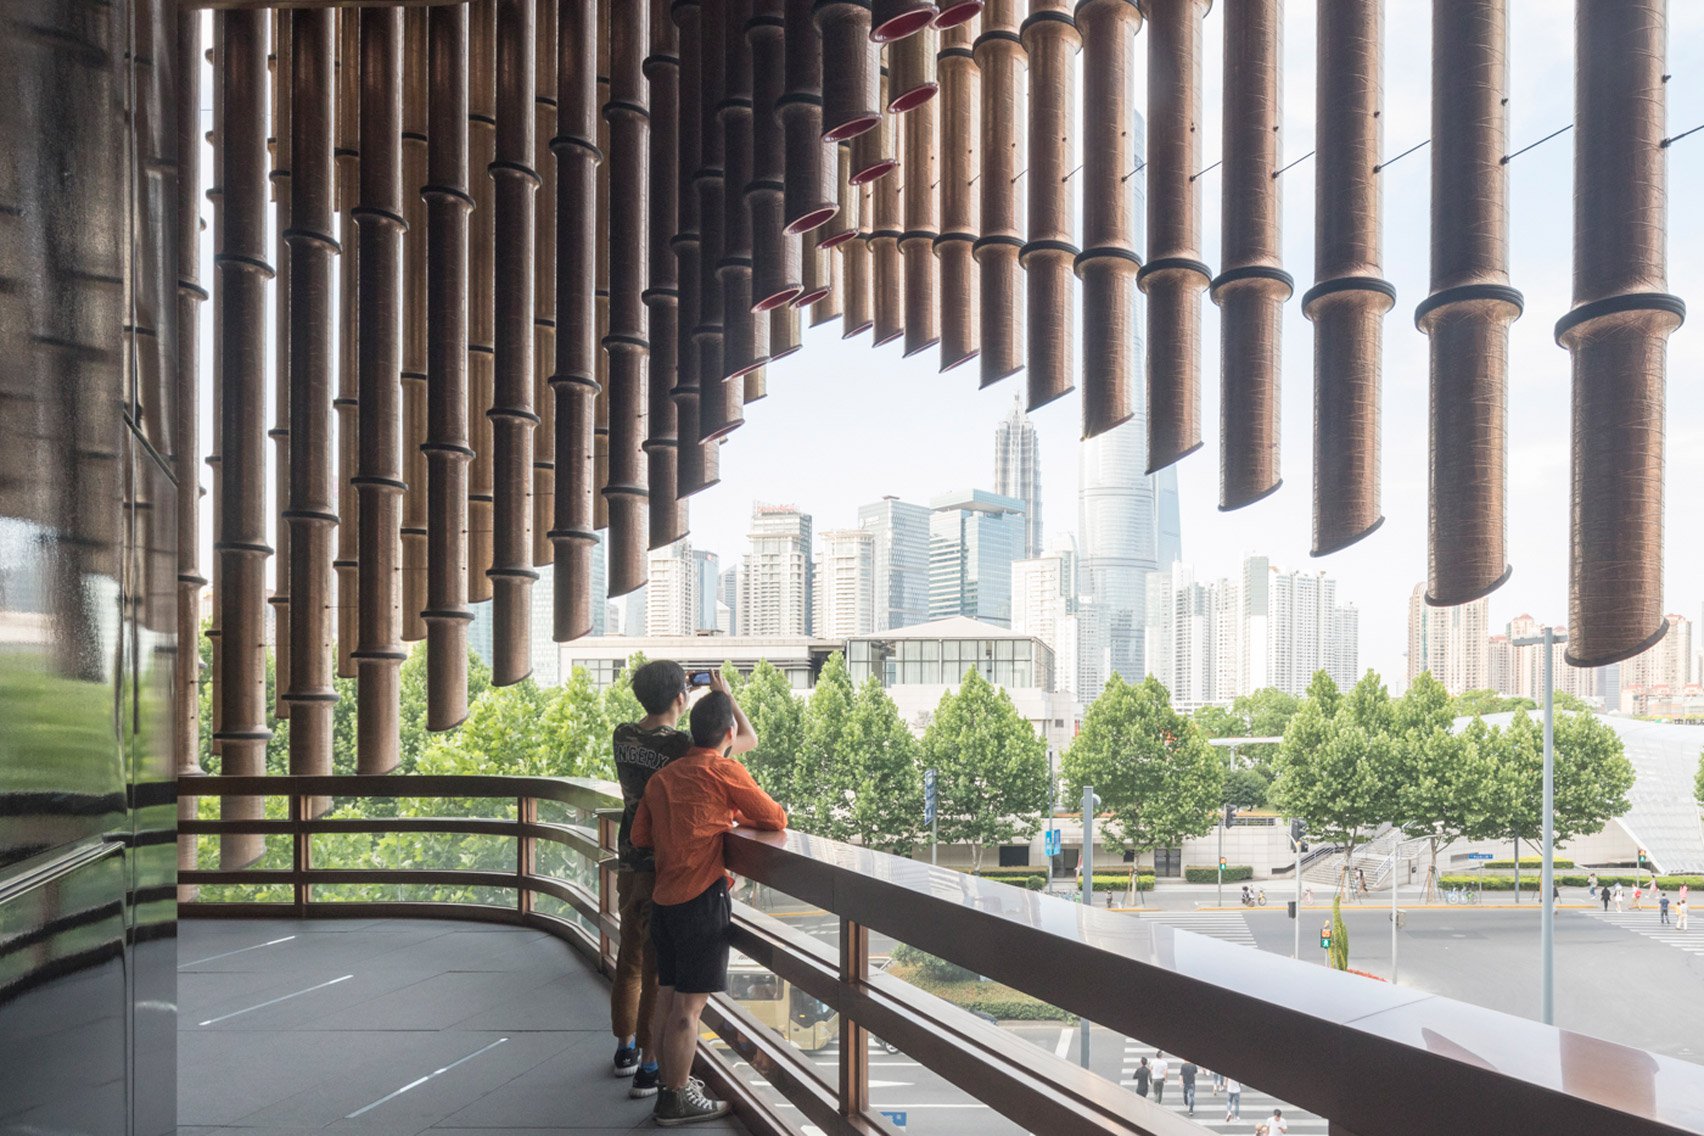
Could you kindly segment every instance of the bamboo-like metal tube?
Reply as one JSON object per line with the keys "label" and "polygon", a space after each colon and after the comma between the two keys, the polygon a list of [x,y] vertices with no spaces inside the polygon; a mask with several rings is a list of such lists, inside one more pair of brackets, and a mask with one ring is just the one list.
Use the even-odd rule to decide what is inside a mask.
{"label": "bamboo-like metal tube", "polygon": [[358,385],[359,303],[359,252],[353,211],[359,199],[359,12],[345,8],[338,13],[336,78],[337,83],[335,141],[336,188],[341,249],[339,290],[340,304],[338,384],[333,403],[338,425],[338,527],[334,566],[337,588],[336,609],[337,677],[354,678],[357,672],[351,654],[358,640],[358,558],[359,502],[354,483],[358,465],[359,409]]}
{"label": "bamboo-like metal tube", "polygon": [[816,230],[818,247],[827,250],[835,248],[852,239],[856,234],[858,226],[858,192],[851,180],[852,158],[851,143],[826,147],[832,152],[836,184],[835,198],[836,209],[833,215]]}
{"label": "bamboo-like metal tube", "polygon": [[1666,393],[1666,340],[1685,317],[1684,303],[1666,291],[1665,224],[1664,79],[1667,21],[1666,0],[1583,1],[1576,6],[1576,94],[1573,306],[1555,328],[1572,361],[1572,494],[1568,662],[1577,666],[1607,665],[1643,652],[1667,633],[1663,610],[1663,410]]}
{"label": "bamboo-like metal tube", "polygon": [[[940,342],[939,279],[934,244],[940,230],[940,215],[936,181],[936,153],[939,100],[932,98],[917,104],[901,119],[905,146],[902,168],[905,229],[898,244],[903,262],[905,316],[904,355],[911,356]],[[901,49],[915,41],[932,41],[933,33],[927,30],[900,43]]]}
{"label": "bamboo-like metal tube", "polygon": [[679,414],[673,394],[678,379],[679,279],[673,240],[680,223],[680,65],[678,32],[670,16],[671,0],[651,0],[649,20],[650,44],[644,63],[651,117],[648,178],[648,285],[643,297],[647,308],[646,335],[649,349],[647,422],[648,544],[653,549],[664,547],[686,536],[688,513],[680,494]]}
{"label": "bamboo-like metal tube", "polygon": [[878,86],[879,48],[871,39],[872,15],[869,0],[815,0],[814,18],[821,43],[822,63],[823,142],[844,142],[876,127],[880,112]]}
{"label": "bamboo-like metal tube", "polygon": [[[830,287],[830,265],[834,258],[832,252],[824,250],[817,240],[818,231],[811,231],[802,235],[801,242],[802,266],[801,277],[802,283],[800,291],[790,306],[802,308],[816,303],[829,293]],[[775,354],[775,345],[772,339],[771,349],[772,359]]]}
{"label": "bamboo-like metal tube", "polygon": [[473,455],[469,468],[468,560],[468,590],[471,603],[489,602],[494,596],[489,572],[493,564],[495,473],[491,411],[495,395],[495,187],[490,171],[496,155],[496,0],[469,0],[469,134],[470,192],[475,204],[470,220],[469,307],[469,373],[468,436]]}
{"label": "bamboo-like metal tube", "polygon": [[872,189],[873,221],[869,236],[872,284],[874,303],[873,346],[879,346],[903,337],[905,329],[904,280],[903,259],[899,247],[904,225],[903,172],[896,172],[875,182]]}
{"label": "bamboo-like metal tube", "polygon": [[643,296],[647,283],[649,127],[648,93],[642,70],[648,45],[647,10],[637,3],[616,3],[610,8],[611,84],[605,115],[610,127],[609,167],[612,187],[609,228],[610,300],[609,330],[603,344],[609,359],[610,462],[608,484],[603,488],[610,520],[607,547],[609,596],[625,595],[646,583],[648,560],[648,484],[644,445],[648,395],[648,344]]}
{"label": "bamboo-like metal tube", "polygon": [[889,51],[888,86],[884,100],[886,113],[899,116],[934,99],[939,89],[936,66],[937,34],[932,28],[926,28],[915,35],[896,42]]}
{"label": "bamboo-like metal tube", "polygon": [[859,226],[854,238],[837,247],[844,260],[843,275],[845,282],[845,312],[842,328],[842,338],[851,338],[874,327],[874,284],[873,259],[870,241],[870,227],[873,223],[873,189],[868,185],[853,188],[859,202],[856,212]]}
{"label": "bamboo-like metal tube", "polygon": [[827,275],[827,289],[822,297],[810,306],[810,327],[816,327],[843,318],[845,292],[844,285],[843,254],[832,250],[822,250],[819,245],[819,252],[824,262]]}
{"label": "bamboo-like metal tube", "polygon": [[1084,249],[1073,265],[1083,288],[1084,382],[1082,400],[1082,437],[1092,438],[1130,419],[1134,411],[1133,386],[1137,369],[1136,280],[1140,265],[1136,244],[1135,196],[1127,182],[1138,152],[1132,109],[1134,90],[1135,37],[1142,15],[1132,0],[1079,0],[1074,16],[1084,44],[1085,102],[1097,120],[1108,123],[1083,150]]}
{"label": "bamboo-like metal tube", "polygon": [[1137,281],[1148,300],[1147,367],[1148,473],[1154,473],[1202,447],[1200,414],[1201,294],[1212,278],[1200,256],[1201,193],[1195,177],[1200,169],[1201,25],[1209,0],[1149,0],[1146,10],[1149,21],[1148,103],[1151,116],[1147,156],[1148,254]]}
{"label": "bamboo-like metal tube", "polygon": [[[273,61],[271,104],[272,139],[274,159],[271,173],[276,237],[276,272],[274,282],[274,425],[268,436],[275,444],[274,479],[274,507],[281,511],[289,499],[291,462],[289,435],[291,397],[290,393],[291,259],[285,234],[291,227],[291,134],[293,63],[292,21],[289,11],[276,10],[272,13]],[[274,583],[271,598],[275,669],[273,713],[278,720],[288,720],[290,705],[285,696],[291,680],[290,604],[291,588],[291,527],[280,517],[275,527]]]}
{"label": "bamboo-like metal tube", "polygon": [[399,764],[400,664],[405,655],[400,642],[399,580],[402,467],[400,448],[400,277],[403,222],[401,176],[402,75],[402,11],[395,7],[361,9],[361,200],[355,211],[360,252],[359,394],[361,405],[357,487],[362,521],[359,536],[359,638],[353,656],[358,672],[357,770],[364,774],[387,774]]}
{"label": "bamboo-like metal tube", "polygon": [[428,552],[427,606],[423,614],[427,627],[427,729],[437,731],[455,727],[467,717],[468,654],[467,555],[468,435],[467,275],[469,262],[468,123],[469,98],[468,65],[469,15],[464,5],[431,8],[428,18],[428,74],[429,78],[428,177],[422,192],[427,208],[427,380]]}
{"label": "bamboo-like metal tube", "polygon": [[677,415],[678,460],[678,494],[683,499],[718,481],[718,443],[701,441],[700,419],[699,330],[701,319],[702,258],[700,209],[697,180],[702,161],[702,10],[696,1],[672,4],[671,13],[679,35],[680,68],[677,163],[678,223],[672,245],[676,256],[679,309],[676,332],[676,381],[672,393]]}
{"label": "bamboo-like metal tube", "polygon": [[870,38],[877,43],[890,43],[900,41],[927,28],[938,14],[937,5],[919,0],[873,0]]}
{"label": "bamboo-like metal tube", "polygon": [[608,503],[603,491],[609,483],[610,422],[609,417],[609,355],[603,346],[609,330],[610,276],[610,244],[608,240],[611,196],[610,143],[610,123],[605,111],[610,100],[610,24],[611,0],[597,0],[598,64],[598,97],[597,146],[603,157],[597,172],[596,192],[597,240],[595,255],[595,354],[597,391],[594,406],[594,529],[601,532],[609,528]]}
{"label": "bamboo-like metal tube", "polygon": [[[723,372],[730,381],[762,366],[768,359],[767,322],[754,318],[753,272],[754,230],[747,189],[754,169],[753,78],[752,55],[745,30],[753,11],[753,0],[726,0],[724,97],[719,107],[724,153],[724,244],[717,271],[723,294]],[[730,395],[730,416],[735,412]]]}
{"label": "bamboo-like metal tube", "polygon": [[940,275],[941,371],[948,371],[975,358],[980,352],[980,303],[973,247],[980,233],[976,125],[980,96],[980,74],[972,49],[976,33],[973,13],[956,21],[942,34],[937,69],[941,88],[940,111],[939,173],[940,233],[933,244]]}
{"label": "bamboo-like metal tube", "polygon": [[1020,106],[1020,77],[1026,58],[1018,32],[1018,0],[992,0],[983,10],[981,28],[972,52],[981,80],[981,109],[978,184],[981,235],[972,247],[978,269],[980,384],[984,388],[1023,369],[1026,359],[1020,298],[1022,274],[1020,255],[1026,236],[1019,223],[1016,183],[1022,168],[1020,153],[1027,123]]}
{"label": "bamboo-like metal tube", "polygon": [[1476,600],[1500,586],[1509,575],[1505,539],[1508,325],[1521,313],[1522,299],[1508,284],[1507,154],[1508,27],[1506,0],[1473,0],[1433,7],[1432,198],[1431,294],[1416,312],[1416,323],[1431,339],[1429,567],[1427,600],[1451,606]]}
{"label": "bamboo-like metal tube", "polygon": [[537,27],[536,0],[498,0],[496,27],[497,118],[493,164],[496,245],[494,263],[494,402],[488,414],[493,441],[494,495],[493,563],[487,574],[493,589],[493,684],[509,685],[531,674],[531,588],[538,574],[532,567],[532,523],[533,435],[539,419],[533,408],[536,200],[539,178],[532,165],[535,156]]}
{"label": "bamboo-like metal tube", "polygon": [[402,168],[402,200],[405,225],[402,279],[402,467],[405,486],[401,526],[401,637],[405,643],[425,639],[427,632],[422,614],[428,605],[428,471],[424,446],[428,438],[427,343],[427,209],[421,190],[428,182],[427,124],[429,98],[427,76],[427,11],[415,7],[404,12]]}
{"label": "bamboo-like metal tube", "polygon": [[[222,221],[217,233],[216,275],[222,299],[217,311],[223,325],[219,338],[218,381],[223,386],[221,435],[224,454],[220,511],[223,525],[214,549],[221,564],[221,589],[215,597],[221,611],[222,650],[216,697],[222,708],[217,736],[222,745],[221,773],[252,776],[265,773],[265,748],[272,734],[266,723],[264,688],[265,566],[271,550],[266,543],[265,423],[266,405],[266,282],[272,275],[267,238],[267,163],[266,144],[267,14],[259,10],[222,13],[223,40],[219,63],[223,74]],[[257,858],[264,849],[263,837],[227,838],[221,844],[221,868],[237,868]],[[225,819],[254,819],[263,815],[260,798],[223,798]]]}
{"label": "bamboo-like metal tube", "polygon": [[1072,264],[1077,254],[1073,197],[1068,179],[1075,165],[1071,133],[1075,63],[1081,39],[1064,0],[1032,0],[1031,13],[1022,25],[1021,38],[1029,58],[1029,163],[1023,174],[1028,196],[1028,238],[1019,255],[1026,279],[1028,359],[1028,408],[1033,411],[1072,391],[1074,371]]}
{"label": "bamboo-like metal tube", "polygon": [[1380,193],[1376,171],[1381,149],[1381,108],[1382,0],[1320,6],[1317,25],[1316,284],[1303,296],[1303,311],[1315,326],[1314,556],[1335,552],[1367,536],[1380,525],[1379,418],[1382,318],[1394,303],[1395,291],[1381,276]]}
{"label": "bamboo-like metal tube", "polygon": [[557,0],[536,0],[536,83],[533,169],[540,179],[535,201],[534,280],[534,361],[533,408],[539,419],[533,431],[532,528],[532,564],[539,567],[553,563],[554,549],[548,534],[554,522],[555,465],[555,401],[548,384],[555,358],[556,319],[555,270],[556,238],[556,167],[549,148],[557,127]]}
{"label": "bamboo-like metal tube", "polygon": [[[223,384],[220,375],[225,324],[223,293],[215,289],[209,293],[212,304],[212,348],[214,367],[211,385],[212,428],[206,460],[209,472],[212,538],[215,551],[223,539],[222,437],[223,433]],[[213,41],[205,54],[211,65],[212,126],[206,137],[212,148],[211,186],[206,194],[212,208],[215,255],[224,226],[224,118],[226,77],[224,63],[225,34],[222,15],[216,12],[213,18]],[[222,683],[223,661],[221,599],[223,591],[221,557],[215,552],[210,565],[211,586],[209,627],[206,633],[210,644],[211,683]],[[210,755],[221,759],[222,698],[214,691],[209,706]],[[224,837],[220,842],[222,860],[227,845],[246,838]],[[222,817],[226,807],[222,798],[220,807]],[[257,847],[252,840],[243,847]],[[257,853],[246,853],[251,860]]]}
{"label": "bamboo-like metal tube", "polygon": [[984,8],[984,0],[949,0],[939,5],[939,12],[932,24],[937,30],[944,31],[959,27],[980,15]]}
{"label": "bamboo-like metal tube", "polygon": [[[801,287],[801,250],[798,235],[787,232],[785,206],[786,140],[779,112],[786,87],[785,31],[783,17],[786,0],[757,0],[746,28],[751,63],[752,87],[752,177],[744,191],[752,232],[752,311],[763,312],[795,302]],[[832,148],[815,141],[818,171],[832,155]]]}
{"label": "bamboo-like metal tube", "polygon": [[726,88],[726,62],[730,48],[727,37],[729,0],[707,0],[700,7],[701,68],[699,90],[700,164],[695,181],[700,229],[699,318],[695,340],[700,387],[698,432],[702,442],[723,437],[743,423],[743,384],[725,383],[726,324],[731,305],[720,269],[728,247],[728,220],[725,196],[726,142],[722,109]]}
{"label": "bamboo-like metal tube", "polygon": [[[849,182],[855,186],[865,185],[887,176],[899,167],[897,118],[890,114],[882,114],[873,128],[853,139],[848,145],[851,163]],[[879,85],[885,104],[886,69],[882,68]]]}
{"label": "bamboo-like metal tube", "polygon": [[1279,395],[1281,308],[1293,291],[1293,280],[1281,267],[1279,170],[1281,106],[1282,0],[1251,0],[1225,7],[1221,273],[1212,283],[1212,298],[1221,308],[1220,509],[1233,510],[1265,498],[1280,487]]}
{"label": "bamboo-like metal tube", "polygon": [[[178,338],[173,470],[177,487],[177,618],[172,693],[172,745],[174,774],[180,778],[202,774],[200,751],[200,676],[201,594],[206,582],[200,573],[200,545],[200,310],[208,295],[199,278],[201,214],[201,14],[181,7],[177,14],[177,40],[174,65],[177,84],[176,186]],[[197,861],[196,837],[184,835],[178,841],[180,869],[195,868]],[[197,807],[195,797],[179,795],[178,818],[194,819]]]}
{"label": "bamboo-like metal tube", "polygon": [[799,352],[802,347],[801,308],[789,305],[772,311],[770,317],[771,364]]}
{"label": "bamboo-like metal tube", "polygon": [[816,229],[830,220],[840,208],[834,193],[838,147],[823,144],[823,47],[813,16],[814,0],[783,0],[784,91],[776,107],[783,138],[784,192],[783,218],[786,233],[799,234]]}
{"label": "bamboo-like metal tube", "polygon": [[291,773],[322,776],[333,769],[333,711],[338,696],[333,683],[332,563],[337,521],[337,480],[333,459],[333,283],[339,246],[334,234],[335,15],[329,10],[288,12],[293,28],[291,227],[283,232],[290,251],[291,322],[279,332],[290,339],[290,414],[291,480],[283,519],[291,537],[293,597],[288,624],[279,628],[278,640],[291,642],[292,669],[288,681],[280,673],[279,682],[292,709],[289,745]]}

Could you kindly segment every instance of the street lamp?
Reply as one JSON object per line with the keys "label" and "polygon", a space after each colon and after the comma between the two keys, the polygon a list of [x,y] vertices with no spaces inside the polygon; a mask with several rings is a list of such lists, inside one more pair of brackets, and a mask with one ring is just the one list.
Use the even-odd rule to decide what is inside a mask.
{"label": "street lamp", "polygon": [[[1093,845],[1094,839],[1093,828],[1095,815],[1101,805],[1101,800],[1090,786],[1085,785],[1083,790],[1082,807],[1082,843],[1080,857],[1082,877],[1082,901],[1085,906],[1093,907]],[[1085,1016],[1080,1021],[1080,1065],[1087,1070],[1090,1066],[1091,1024]]]}
{"label": "street lamp", "polygon": [[[1542,645],[1544,653],[1543,750],[1541,913],[1541,1020],[1548,1025],[1554,1023],[1554,906],[1551,898],[1554,888],[1554,646],[1566,641],[1566,636],[1557,634],[1554,627],[1545,624],[1541,635],[1511,640],[1513,646]],[[1517,843],[1515,875],[1518,888],[1520,869]]]}

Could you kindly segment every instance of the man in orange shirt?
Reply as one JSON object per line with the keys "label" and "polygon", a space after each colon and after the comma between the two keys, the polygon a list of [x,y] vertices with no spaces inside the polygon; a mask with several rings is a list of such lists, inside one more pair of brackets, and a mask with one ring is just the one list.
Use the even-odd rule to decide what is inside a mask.
{"label": "man in orange shirt", "polygon": [[651,775],[633,822],[629,840],[637,847],[651,847],[655,861],[651,933],[656,956],[658,987],[653,1036],[660,1039],[661,1085],[653,1115],[658,1125],[673,1126],[714,1119],[730,1111],[727,1102],[706,1098],[700,1082],[690,1076],[701,1014],[710,994],[726,990],[731,906],[723,846],[724,834],[735,824],[766,830],[785,829],[787,813],[760,788],[744,765],[725,756],[735,742],[737,715],[732,697],[716,689],[695,704],[690,719],[693,749]]}

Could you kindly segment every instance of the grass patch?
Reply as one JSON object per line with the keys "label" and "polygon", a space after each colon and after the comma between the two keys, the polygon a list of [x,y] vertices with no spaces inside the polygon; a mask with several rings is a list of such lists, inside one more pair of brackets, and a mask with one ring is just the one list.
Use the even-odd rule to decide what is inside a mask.
{"label": "grass patch", "polygon": [[948,981],[932,979],[923,974],[924,966],[895,963],[888,967],[887,972],[962,1009],[988,1014],[1002,1021],[1054,1021],[1069,1023],[1077,1021],[1076,1016],[1023,992],[997,982],[973,979]]}

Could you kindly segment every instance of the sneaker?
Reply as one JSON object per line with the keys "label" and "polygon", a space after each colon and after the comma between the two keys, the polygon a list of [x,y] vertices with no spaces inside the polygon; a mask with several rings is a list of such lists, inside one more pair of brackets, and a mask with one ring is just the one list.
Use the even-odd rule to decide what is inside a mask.
{"label": "sneaker", "polygon": [[704,1094],[701,1080],[692,1077],[681,1090],[660,1089],[652,1116],[659,1126],[678,1126],[712,1120],[726,1115],[732,1110],[728,1102],[709,1099]]}
{"label": "sneaker", "polygon": [[654,1065],[648,1067],[641,1065],[634,1075],[629,1092],[630,1098],[638,1099],[654,1096],[658,1093],[660,1080],[660,1068]]}
{"label": "sneaker", "polygon": [[639,1067],[639,1050],[633,1046],[622,1045],[617,1048],[613,1060],[613,1075],[618,1078],[625,1078],[632,1077],[637,1071]]}

